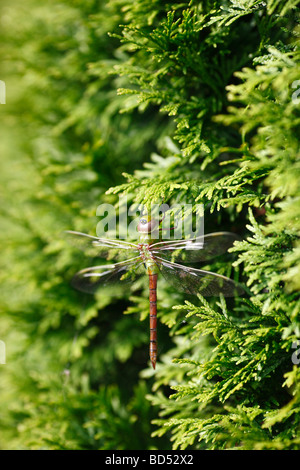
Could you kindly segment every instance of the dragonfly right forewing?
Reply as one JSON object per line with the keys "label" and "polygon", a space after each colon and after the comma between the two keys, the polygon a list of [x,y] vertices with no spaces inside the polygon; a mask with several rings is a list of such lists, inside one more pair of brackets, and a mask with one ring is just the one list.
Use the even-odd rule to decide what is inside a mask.
{"label": "dragonfly right forewing", "polygon": [[151,251],[154,256],[158,256],[172,262],[181,263],[194,263],[206,261],[225,253],[233,245],[234,241],[239,239],[236,234],[229,232],[217,232],[215,233],[208,234],[185,240],[169,241],[159,242],[151,245]]}

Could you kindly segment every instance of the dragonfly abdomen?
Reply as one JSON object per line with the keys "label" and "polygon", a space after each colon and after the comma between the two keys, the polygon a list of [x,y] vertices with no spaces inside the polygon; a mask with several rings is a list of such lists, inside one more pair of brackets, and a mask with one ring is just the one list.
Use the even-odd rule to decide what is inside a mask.
{"label": "dragonfly abdomen", "polygon": [[157,279],[158,275],[149,273],[149,290],[150,312],[150,340],[149,353],[151,362],[154,369],[156,364],[157,356]]}

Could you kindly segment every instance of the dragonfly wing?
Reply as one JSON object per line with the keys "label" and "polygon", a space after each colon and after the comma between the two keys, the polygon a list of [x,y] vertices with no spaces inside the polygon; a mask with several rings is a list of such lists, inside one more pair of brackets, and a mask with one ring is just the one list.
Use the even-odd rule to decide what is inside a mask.
{"label": "dragonfly wing", "polygon": [[112,286],[114,283],[119,282],[124,284],[132,283],[141,277],[145,272],[141,258],[137,256],[137,258],[124,262],[108,265],[104,265],[87,268],[80,271],[74,276],[71,282],[73,287],[80,291],[94,294],[100,287]]}
{"label": "dragonfly wing", "polygon": [[163,259],[156,259],[156,261],[160,271],[167,281],[179,290],[192,295],[200,294],[204,296],[214,296],[222,294],[226,297],[229,297],[240,294],[244,291],[232,280],[224,276],[207,271],[192,268],[169,262]]}
{"label": "dragonfly wing", "polygon": [[68,240],[72,245],[84,251],[87,256],[92,257],[98,257],[106,259],[113,258],[117,260],[124,260],[138,255],[139,251],[137,245],[122,240],[114,240],[94,237],[84,233],[73,231],[66,231],[65,233]]}
{"label": "dragonfly wing", "polygon": [[154,255],[165,259],[169,261],[181,263],[192,263],[205,261],[225,253],[233,244],[233,242],[240,238],[235,234],[230,232],[219,232],[215,233],[209,234],[186,240],[159,242],[151,245],[151,251]]}

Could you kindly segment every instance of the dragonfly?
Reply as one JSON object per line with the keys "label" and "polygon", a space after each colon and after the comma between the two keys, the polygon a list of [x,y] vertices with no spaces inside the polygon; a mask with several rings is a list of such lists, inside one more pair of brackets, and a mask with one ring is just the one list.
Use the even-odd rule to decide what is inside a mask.
{"label": "dragonfly", "polygon": [[149,296],[150,338],[149,355],[153,369],[155,369],[157,360],[157,281],[160,274],[172,285],[178,290],[192,295],[213,296],[221,294],[228,297],[241,294],[241,287],[236,282],[229,278],[219,274],[185,265],[206,261],[226,252],[239,237],[232,232],[220,232],[203,235],[188,239],[157,241],[150,237],[156,222],[152,219],[140,217],[137,227],[138,237],[137,244],[117,239],[99,238],[81,232],[71,231],[66,232],[71,243],[81,249],[89,256],[101,258],[106,261],[113,259],[113,264],[103,264],[83,269],[75,274],[71,282],[72,286],[80,291],[93,294],[101,287],[112,285],[117,281],[125,285],[136,281],[143,275],[147,274],[149,282]]}

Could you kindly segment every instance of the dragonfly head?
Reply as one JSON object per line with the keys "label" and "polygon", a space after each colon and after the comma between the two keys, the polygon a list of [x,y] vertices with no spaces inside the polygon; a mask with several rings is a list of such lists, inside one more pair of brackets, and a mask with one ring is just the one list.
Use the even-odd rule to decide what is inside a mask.
{"label": "dragonfly head", "polygon": [[140,218],[137,228],[137,231],[140,233],[151,233],[151,231],[155,229],[157,225],[157,221],[156,220],[146,216],[144,216]]}

